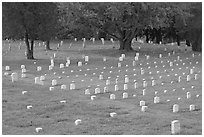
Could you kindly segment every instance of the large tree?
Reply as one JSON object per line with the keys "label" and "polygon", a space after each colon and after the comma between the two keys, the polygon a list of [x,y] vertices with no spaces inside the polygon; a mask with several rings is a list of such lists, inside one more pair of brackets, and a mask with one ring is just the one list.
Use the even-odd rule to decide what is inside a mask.
{"label": "large tree", "polygon": [[[94,3],[62,3],[64,11],[68,13],[67,18],[71,20],[74,24],[82,24],[88,27],[92,26],[91,27],[104,32],[110,36],[116,38],[120,43],[120,50],[125,50],[129,51],[132,50],[131,43],[132,39],[146,27],[150,26],[159,30],[160,27],[167,27],[171,25],[171,18],[166,15],[175,14],[182,17],[182,18],[186,16],[185,11],[186,7],[182,7],[187,3],[181,4],[183,3],[147,3],[139,2],[141,3],[131,2],[117,2],[99,3]],[[73,18],[70,18],[70,14]]]}
{"label": "large tree", "polygon": [[3,30],[3,34],[7,35],[7,37],[14,38],[24,37],[27,48],[27,59],[34,59],[33,52],[34,41],[37,39],[48,41],[53,37],[56,31],[57,21],[57,5],[54,3],[49,3],[29,2],[3,2],[2,7]]}

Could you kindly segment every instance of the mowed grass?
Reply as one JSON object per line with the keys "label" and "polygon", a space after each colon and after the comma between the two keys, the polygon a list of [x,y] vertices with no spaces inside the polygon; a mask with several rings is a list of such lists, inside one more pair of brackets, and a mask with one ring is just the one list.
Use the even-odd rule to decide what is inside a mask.
{"label": "mowed grass", "polygon": [[[63,45],[56,51],[57,41],[50,43],[53,50],[46,52],[43,46],[39,46],[37,41],[34,50],[34,56],[37,60],[27,60],[24,54],[26,47],[22,41],[8,42],[3,40],[2,47],[2,74],[5,72],[5,66],[9,65],[11,69],[8,76],[2,75],[2,132],[5,134],[16,135],[21,134],[30,135],[37,134],[52,135],[56,134],[61,135],[67,134],[76,135],[82,135],[87,134],[94,135],[171,135],[171,121],[175,120],[179,120],[181,125],[181,130],[180,134],[194,134],[198,135],[202,134],[202,54],[198,52],[184,51],[185,46],[183,45],[179,48],[175,45],[158,45],[134,43],[134,47],[135,51],[126,53],[126,57],[122,64],[121,68],[117,67],[119,58],[123,52],[118,50],[118,45],[117,41],[114,45],[109,41],[105,41],[105,45],[102,45],[100,41],[96,41],[93,45],[92,41],[88,41],[85,49],[82,48],[82,41],[75,42],[73,41],[64,41]],[[45,75],[46,79],[44,85],[40,85],[34,84],[34,77]],[[56,52],[55,65],[53,70],[49,71],[48,67],[50,64],[50,57]],[[141,108],[138,103],[143,99],[148,107],[147,112],[141,112]],[[60,69],[59,64],[66,63],[66,57],[70,57],[71,61],[71,66]],[[12,83],[10,74],[16,71],[19,75],[19,81]],[[21,65],[25,65],[27,70],[27,78],[21,78]],[[124,91],[123,88],[125,75],[129,76],[128,90]],[[53,91],[49,91],[52,79],[56,79],[58,84]],[[136,51],[140,53],[136,66],[132,65]],[[172,107],[174,104],[178,104],[180,108],[178,113],[172,113]],[[158,95],[160,98],[160,104],[153,104],[153,98]],[[73,80],[76,85],[76,90],[69,90],[69,86]],[[118,78],[119,91],[114,91],[115,79]],[[189,107],[193,103],[196,107],[196,111],[189,111]],[[96,87],[101,89],[101,94],[93,94]],[[89,62],[85,63],[83,58],[84,54],[89,56]],[[91,94],[86,96],[84,93],[85,89],[90,89]],[[115,94],[117,99],[113,100],[109,99],[110,94]],[[124,99],[122,97],[123,91],[128,93],[128,98]],[[81,119],[82,123],[76,126],[74,120]],[[62,84],[68,85],[66,90],[60,90]],[[77,66],[77,61],[82,61],[84,66],[80,67]],[[191,93],[191,98],[187,100],[186,95],[187,91]],[[111,112],[117,112],[117,117],[110,117]],[[42,127],[42,131],[38,133],[34,130],[38,127]],[[136,90],[134,86],[134,80],[136,80],[139,86]],[[148,84],[146,88],[143,87],[143,80],[146,80]],[[103,87],[108,87],[109,92],[103,93]],[[191,81],[187,82],[186,78],[187,74],[191,76]],[[156,81],[156,86],[151,86],[152,78]],[[37,66],[42,66],[42,71],[36,71]],[[105,85],[106,79],[110,79],[110,85]],[[145,74],[141,76],[140,69],[145,70]],[[91,101],[91,95],[96,95],[96,99]],[[195,68],[193,74],[189,74],[191,68]],[[26,109],[27,105],[33,105],[32,109]],[[105,79],[98,80],[101,73]],[[198,74],[198,80],[193,79],[195,74]],[[142,96],[143,89],[146,89],[146,95]],[[173,67],[169,67],[169,61],[173,62]],[[178,84],[178,76],[181,76],[181,82]],[[103,57],[107,58],[107,62],[103,62]],[[12,51],[7,51],[10,44]],[[18,48],[20,42],[22,46],[20,50]],[[23,95],[21,91],[29,91]],[[145,55],[150,55],[148,61]],[[66,99],[66,103],[59,102]],[[177,56],[180,56],[180,60],[177,60]],[[172,53],[173,49],[175,52],[174,56]],[[194,52],[195,57],[191,57]],[[159,58],[160,53],[163,57]],[[171,53],[170,57],[167,53]],[[163,90],[167,90],[166,94]],[[159,92],[155,95],[155,91]]]}

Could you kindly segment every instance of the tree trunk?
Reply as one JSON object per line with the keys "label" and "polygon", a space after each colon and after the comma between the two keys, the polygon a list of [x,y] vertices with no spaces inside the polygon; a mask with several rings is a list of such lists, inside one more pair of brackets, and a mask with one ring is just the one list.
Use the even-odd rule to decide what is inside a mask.
{"label": "tree trunk", "polygon": [[132,50],[134,49],[131,47],[131,43],[132,39],[130,38],[126,39],[124,42],[124,40],[120,40],[120,46],[119,50],[133,51]]}
{"label": "tree trunk", "polygon": [[194,37],[195,37],[192,42],[192,50],[195,51],[200,51],[201,53],[202,49],[202,30],[195,30]]}
{"label": "tree trunk", "polygon": [[50,42],[51,41],[47,40],[45,46],[46,51],[47,50],[51,50],[50,47]]}
{"label": "tree trunk", "polygon": [[32,40],[31,39],[31,44],[29,44],[28,35],[26,32],[25,37],[25,41],[27,48],[27,52],[26,56],[27,54],[27,59],[34,59],[33,54],[33,45],[34,41]]}

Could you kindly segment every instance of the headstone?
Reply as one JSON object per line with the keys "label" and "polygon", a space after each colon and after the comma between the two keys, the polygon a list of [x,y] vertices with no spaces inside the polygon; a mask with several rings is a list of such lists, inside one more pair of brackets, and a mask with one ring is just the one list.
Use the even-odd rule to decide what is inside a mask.
{"label": "headstone", "polygon": [[138,88],[138,83],[136,82],[135,81],[134,86],[135,89]]}
{"label": "headstone", "polygon": [[145,106],[145,101],[141,100],[143,101],[140,101],[140,106]]}
{"label": "headstone", "polygon": [[121,63],[119,61],[118,66],[119,67],[121,67]]}
{"label": "headstone", "polygon": [[148,106],[142,106],[141,109],[142,112],[146,112],[148,108]]}
{"label": "headstone", "polygon": [[64,68],[64,64],[60,64],[60,68]]}
{"label": "headstone", "polygon": [[18,74],[15,72],[14,71],[11,75],[12,82],[18,81]]}
{"label": "headstone", "polygon": [[52,70],[53,68],[53,66],[51,65],[49,65],[49,70]]}
{"label": "headstone", "polygon": [[22,93],[23,95],[27,93],[27,91],[22,91]]}
{"label": "headstone", "polygon": [[115,91],[118,91],[119,89],[118,85],[115,85]]}
{"label": "headstone", "polygon": [[92,95],[91,98],[91,100],[95,100],[96,96],[94,95]]}
{"label": "headstone", "polygon": [[127,90],[128,89],[128,85],[126,84],[124,84],[124,90]]}
{"label": "headstone", "polygon": [[191,78],[190,75],[187,75],[187,81],[190,81]]}
{"label": "headstone", "polygon": [[99,75],[99,79],[102,80],[103,80],[103,75]]}
{"label": "headstone", "polygon": [[71,83],[70,86],[70,90],[75,90],[76,86],[75,88],[75,83]]}
{"label": "headstone", "polygon": [[37,71],[41,71],[42,69],[41,65],[40,67],[39,65],[37,68]]}
{"label": "headstone", "polygon": [[81,119],[77,119],[76,121],[75,119],[75,124],[76,126],[82,123],[82,120]]}
{"label": "headstone", "polygon": [[110,94],[110,99],[115,100],[116,96],[115,98],[115,94]]}
{"label": "headstone", "polygon": [[114,112],[110,113],[111,118],[112,117],[114,117],[118,114]]}
{"label": "headstone", "polygon": [[181,82],[181,76],[178,77],[178,82]]}
{"label": "headstone", "polygon": [[191,93],[189,92],[187,92],[187,99],[191,98]]}
{"label": "headstone", "polygon": [[85,56],[85,62],[88,62],[89,60],[89,56]]}
{"label": "headstone", "polygon": [[85,95],[89,95],[90,94],[90,90],[88,89],[85,90]]}
{"label": "headstone", "polygon": [[100,92],[100,88],[95,88],[95,94],[101,93]]}
{"label": "headstone", "polygon": [[128,83],[129,81],[129,79],[126,75],[125,79],[125,83]]}
{"label": "headstone", "polygon": [[32,105],[28,105],[27,108],[28,109],[32,109]]}
{"label": "headstone", "polygon": [[24,73],[22,73],[21,76],[22,78],[26,78],[28,76]]}
{"label": "headstone", "polygon": [[133,61],[132,64],[134,67],[136,65],[136,61]]}
{"label": "headstone", "polygon": [[143,86],[144,88],[147,87],[147,82],[145,81],[143,81]]}
{"label": "headstone", "polygon": [[106,80],[106,85],[110,85],[110,80]]}
{"label": "headstone", "polygon": [[129,93],[125,92],[123,94],[123,99],[128,98],[128,94]]}
{"label": "headstone", "polygon": [[155,86],[156,84],[155,80],[152,80],[152,86]]}
{"label": "headstone", "polygon": [[10,71],[10,66],[5,66],[5,70],[8,71]]}
{"label": "headstone", "polygon": [[45,76],[40,76],[40,81],[44,81],[45,80]]}
{"label": "headstone", "polygon": [[176,134],[180,133],[180,124],[179,120],[175,120],[171,122],[171,132],[172,134]]}
{"label": "headstone", "polygon": [[159,54],[159,58],[162,58],[162,54]]}
{"label": "headstone", "polygon": [[81,67],[82,66],[82,62],[78,62],[78,67]]}
{"label": "headstone", "polygon": [[108,92],[108,87],[104,87],[104,93]]}
{"label": "headstone", "polygon": [[22,68],[22,73],[23,73],[27,72],[25,68],[23,70]]}
{"label": "headstone", "polygon": [[179,111],[179,105],[178,104],[174,104],[173,107],[173,112],[175,113]]}
{"label": "headstone", "polygon": [[42,128],[40,127],[38,127],[34,130],[38,133],[42,131]]}
{"label": "headstone", "polygon": [[144,73],[144,70],[142,68],[141,70],[141,75],[145,74]]}
{"label": "headstone", "polygon": [[62,86],[61,84],[61,89],[64,90],[68,87],[67,86],[63,84]]}
{"label": "headstone", "polygon": [[54,79],[54,81],[53,79],[51,85],[54,86],[58,85],[57,84],[57,80]]}
{"label": "headstone", "polygon": [[198,78],[198,74],[195,74],[195,80],[199,79]]}
{"label": "headstone", "polygon": [[154,98],[154,103],[156,104],[160,102],[160,98],[157,96],[155,97]]}
{"label": "headstone", "polygon": [[138,61],[139,57],[137,56],[135,56],[135,61]]}
{"label": "headstone", "polygon": [[49,90],[52,91],[54,90],[54,87],[49,87]]}
{"label": "headstone", "polygon": [[146,94],[146,89],[143,89],[143,96],[147,95]]}
{"label": "headstone", "polygon": [[195,105],[191,104],[189,107],[190,112],[191,111],[194,111],[195,109]]}

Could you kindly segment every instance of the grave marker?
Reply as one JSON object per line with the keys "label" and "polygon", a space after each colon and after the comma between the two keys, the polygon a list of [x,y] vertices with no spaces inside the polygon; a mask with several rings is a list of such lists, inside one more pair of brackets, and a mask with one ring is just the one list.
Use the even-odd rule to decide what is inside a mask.
{"label": "grave marker", "polygon": [[115,94],[110,94],[110,99],[115,100]]}
{"label": "grave marker", "polygon": [[15,72],[14,71],[11,75],[12,82],[18,81],[18,74]]}
{"label": "grave marker", "polygon": [[190,112],[191,111],[194,111],[195,109],[195,105],[191,104],[189,107]]}
{"label": "grave marker", "polygon": [[179,105],[178,104],[174,104],[173,107],[173,112],[175,113],[179,111]]}
{"label": "grave marker", "polygon": [[171,132],[172,134],[176,134],[180,133],[180,124],[179,120],[175,120],[171,122]]}
{"label": "grave marker", "polygon": [[125,92],[123,94],[123,99],[128,98],[128,94],[129,93]]}
{"label": "grave marker", "polygon": [[148,108],[148,106],[142,106],[141,109],[142,112],[146,112]]}

